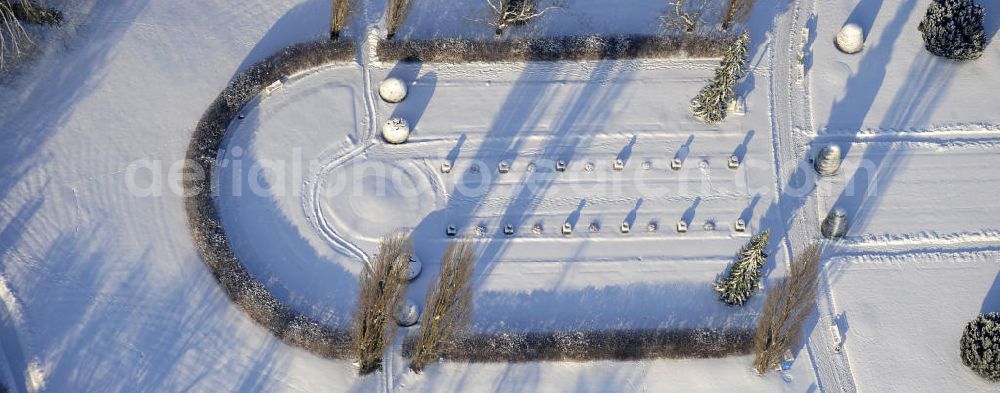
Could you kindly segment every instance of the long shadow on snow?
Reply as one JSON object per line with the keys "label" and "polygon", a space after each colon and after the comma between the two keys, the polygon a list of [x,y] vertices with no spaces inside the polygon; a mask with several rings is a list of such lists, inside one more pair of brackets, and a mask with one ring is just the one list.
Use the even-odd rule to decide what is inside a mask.
{"label": "long shadow on snow", "polygon": [[[836,102],[831,113],[831,119],[847,119],[849,125],[845,128],[858,131],[885,77],[888,59],[894,45],[915,5],[915,0],[909,0],[894,17],[880,37],[879,44],[863,52],[863,58],[857,72],[848,79],[845,96]],[[781,190],[779,197],[766,210],[761,221],[761,226],[772,229],[768,254],[775,255],[783,242],[788,242],[788,232],[798,211],[804,206],[808,195],[815,190],[815,177],[810,159],[799,164]],[[763,276],[767,277],[774,268],[774,264],[765,264]],[[791,244],[785,244],[790,253],[793,248]],[[845,155],[849,147],[844,147]]]}
{"label": "long shadow on snow", "polygon": [[882,6],[884,0],[865,0],[858,3],[845,22],[844,25],[853,23],[861,27],[863,31],[863,37],[865,41],[867,41],[875,20]]}
{"label": "long shadow on snow", "polygon": [[[307,0],[296,5],[279,18],[249,52],[245,58],[234,72],[231,80],[238,76],[249,67],[292,44],[312,41],[329,34],[325,27],[329,25],[330,1],[322,0]],[[342,39],[349,39],[347,36]]]}
{"label": "long shadow on snow", "polygon": [[[0,349],[3,353],[0,359],[6,360],[8,369],[11,371],[13,380],[7,382],[13,384],[14,391],[28,391],[25,378],[27,374],[29,361],[23,345],[25,338],[18,330],[14,319],[14,310],[9,309],[6,304],[0,307],[5,312],[0,318]],[[44,192],[39,194],[20,207],[0,232],[0,255],[8,255],[8,251],[25,236],[30,221],[38,211],[44,202]],[[7,266],[10,258],[2,258],[0,262],[0,271],[8,276],[15,267]],[[5,381],[1,378],[0,383]]]}
{"label": "long shadow on snow", "polygon": [[[114,241],[116,230],[95,226],[84,232],[59,235],[45,254],[46,260],[64,260],[68,263],[30,283],[23,293],[43,294],[25,301],[35,318],[59,323],[40,325],[34,335],[36,350],[47,355],[46,388],[55,391],[120,391],[143,392],[199,390],[205,389],[233,390],[238,386],[221,386],[209,376],[214,373],[238,374],[240,386],[268,387],[280,373],[274,368],[284,362],[274,352],[284,346],[278,339],[258,328],[259,345],[247,346],[250,342],[245,334],[234,334],[247,326],[243,319],[231,319],[232,305],[197,259],[184,261],[182,271],[170,273],[174,280],[164,280],[163,273],[154,270],[148,260],[153,257],[150,249],[143,250],[130,257],[112,257],[108,252]],[[191,359],[233,350],[237,347],[252,359],[246,368],[232,368],[222,362],[191,374]],[[122,365],[127,365],[128,372],[123,372]]]}
{"label": "long shadow on snow", "polygon": [[66,53],[56,52],[63,60],[56,62],[49,58],[38,58],[28,71],[11,76],[19,78],[2,84],[3,93],[0,97],[0,139],[4,141],[0,153],[0,200],[4,200],[23,176],[36,166],[46,161],[48,157],[39,153],[47,140],[69,120],[75,106],[94,91],[107,76],[106,63],[109,59],[111,50],[121,39],[139,13],[145,8],[148,1],[135,1],[119,5],[95,5],[83,23],[96,29],[85,31],[63,44],[76,48],[68,49]]}
{"label": "long shadow on snow", "polygon": [[[908,158],[907,148],[895,144],[886,146],[869,145],[860,159],[862,165],[847,182],[845,188],[833,206],[845,208],[848,216],[848,235],[858,235],[862,233],[898,169],[903,166]],[[921,51],[908,72],[907,80],[911,81],[895,95],[889,110],[880,123],[880,128],[899,129],[909,124],[926,122],[933,113],[952,79],[955,67],[949,67],[946,60],[938,59]],[[827,286],[826,291],[839,279],[840,269],[829,270],[829,264],[824,265],[825,272],[821,285]],[[814,316],[807,323],[805,337],[809,336],[818,322],[818,316]],[[838,326],[844,333],[847,329],[846,314],[841,314],[837,319]],[[835,250],[828,250],[826,257],[830,256]]]}
{"label": "long shadow on snow", "polygon": [[[273,184],[266,176],[267,170],[258,172],[254,168],[272,168],[271,164],[259,160],[252,148],[259,129],[261,110],[246,111],[246,118],[233,125],[220,146],[216,200],[222,223],[233,250],[246,269],[265,285],[276,298],[300,312],[334,328],[346,328],[357,296],[357,277],[339,263],[319,254],[313,245],[300,234],[301,229],[288,220],[277,206],[280,202],[274,198],[273,192],[294,192],[303,179],[284,179],[286,184]],[[340,259],[351,260],[359,266],[364,262],[338,251]],[[235,158],[232,151],[238,147],[245,153]],[[309,168],[309,161],[304,157],[300,168]],[[327,294],[318,299],[305,293]],[[237,171],[234,159],[239,161],[239,172],[234,176],[233,171]],[[281,105],[269,109],[279,113],[282,109]],[[307,95],[314,93],[304,89],[298,94]],[[285,162],[286,167],[297,163]],[[234,183],[235,176],[239,183]]]}
{"label": "long shadow on snow", "polygon": [[488,291],[477,293],[474,308],[479,311],[473,316],[474,331],[480,332],[529,331],[590,331],[604,329],[643,329],[654,328],[677,329],[695,329],[699,328],[722,329],[753,326],[756,311],[762,301],[763,296],[755,296],[747,306],[736,308],[725,305],[707,282],[698,281],[694,282],[671,282],[659,284],[639,284],[598,288],[592,287],[570,290],[536,290],[529,292]]}

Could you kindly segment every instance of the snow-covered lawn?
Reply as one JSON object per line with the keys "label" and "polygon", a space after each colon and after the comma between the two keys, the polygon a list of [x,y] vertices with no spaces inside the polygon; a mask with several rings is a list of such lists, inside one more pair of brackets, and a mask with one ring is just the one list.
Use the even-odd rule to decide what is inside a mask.
{"label": "snow-covered lawn", "polygon": [[[16,391],[252,391],[752,391],[835,391],[840,387],[869,391],[995,391],[958,362],[960,329],[979,311],[999,310],[997,181],[992,168],[1000,138],[1000,112],[996,111],[1000,47],[994,42],[977,62],[954,64],[927,55],[915,27],[930,0],[840,0],[760,1],[752,18],[753,72],[738,88],[746,94],[746,115],[733,115],[718,128],[691,119],[687,104],[715,67],[711,60],[445,65],[382,65],[362,48],[359,63],[316,69],[251,104],[229,132],[221,175],[241,164],[237,177],[219,176],[219,204],[229,237],[243,262],[278,298],[327,323],[343,326],[355,302],[356,278],[379,236],[398,227],[412,229],[425,270],[407,294],[418,303],[443,251],[448,224],[476,238],[483,255],[476,273],[474,328],[481,331],[639,327],[689,328],[750,326],[763,295],[741,310],[722,306],[709,286],[750,233],[771,228],[775,238],[766,284],[783,275],[790,251],[816,238],[819,217],[841,203],[851,211],[849,236],[830,245],[816,323],[790,371],[757,377],[748,356],[627,362],[488,364],[442,363],[414,376],[393,345],[384,372],[358,379],[349,361],[330,361],[282,344],[232,304],[204,267],[190,238],[182,197],[170,189],[198,118],[234,74],[286,45],[326,36],[328,1],[160,0],[120,2],[73,0],[85,12],[71,14],[72,34],[58,35],[35,67],[0,89],[0,295],[4,314],[0,324],[0,380]],[[539,19],[548,27],[513,34],[543,36],[585,33],[656,33],[665,4],[661,1],[581,0]],[[400,37],[492,37],[493,31],[476,19],[486,0],[418,2]],[[815,177],[789,175],[827,142],[838,142],[847,153],[842,175],[821,179],[806,197],[787,191]],[[866,49],[855,56],[841,53],[832,44],[834,34],[849,19],[868,29]],[[416,125],[410,143],[387,147],[373,130],[394,114]],[[364,47],[370,27],[379,32],[382,2],[361,1],[350,36]],[[390,73],[412,82],[409,98],[397,106],[381,102],[371,91]],[[797,84],[795,58],[802,26],[813,26],[806,80]],[[875,168],[871,193],[844,195],[845,187],[863,188],[858,168]],[[835,321],[846,339],[843,353],[833,354],[829,327]],[[284,168],[252,172],[253,163],[284,163]],[[1000,10],[988,10],[988,31],[1000,25]],[[747,234],[732,230],[737,217],[748,221]],[[675,155],[685,158],[681,171],[668,169]],[[733,153],[742,161],[735,171],[725,164]],[[560,158],[568,163],[566,173],[550,170]],[[511,163],[510,173],[496,173],[500,160]],[[688,233],[675,232],[679,219],[690,223]],[[558,232],[565,221],[573,225],[572,236]],[[611,168],[616,156],[624,159],[623,171]],[[455,163],[450,174],[440,173],[444,161]],[[622,221],[632,224],[629,234],[619,232]]]}
{"label": "snow-covered lawn", "polygon": [[996,386],[984,380],[962,364],[959,356],[958,343],[966,324],[981,311],[996,310],[1000,303],[997,292],[1000,288],[1000,253],[990,251],[978,253],[952,252],[878,255],[874,253],[832,258],[826,263],[835,302],[841,312],[838,316],[838,324],[844,336],[844,349],[849,359],[859,390],[878,392],[948,391],[995,391]]}
{"label": "snow-covered lawn", "polygon": [[[818,133],[854,135],[860,131],[920,131],[947,128],[958,129],[979,128],[1000,123],[1000,116],[993,94],[1000,89],[1000,79],[992,75],[1000,64],[1000,45],[990,45],[979,60],[961,63],[936,57],[926,51],[917,26],[925,14],[929,0],[816,0],[814,12],[818,17],[815,23],[815,34],[811,44],[815,58],[806,63],[811,80],[810,92],[813,124]],[[866,30],[865,50],[852,55],[842,53],[831,44],[832,38],[845,23],[857,23]],[[988,6],[986,28],[995,32],[1000,22],[1000,13]]]}

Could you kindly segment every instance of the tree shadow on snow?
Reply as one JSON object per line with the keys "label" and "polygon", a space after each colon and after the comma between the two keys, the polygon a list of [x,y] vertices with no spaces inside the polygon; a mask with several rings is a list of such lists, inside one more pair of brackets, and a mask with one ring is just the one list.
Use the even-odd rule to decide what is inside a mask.
{"label": "tree shadow on snow", "polygon": [[855,24],[861,27],[863,31],[863,39],[867,41],[875,20],[878,15],[884,0],[858,0],[858,3],[849,15],[847,19],[844,23],[845,26],[849,24]]}
{"label": "tree shadow on snow", "polygon": [[[242,72],[251,66],[272,55],[289,45],[328,37],[329,18],[331,2],[324,0],[305,0],[292,8],[279,18],[264,35],[259,39],[234,72],[231,80],[236,78]],[[342,35],[341,39],[352,39]]]}

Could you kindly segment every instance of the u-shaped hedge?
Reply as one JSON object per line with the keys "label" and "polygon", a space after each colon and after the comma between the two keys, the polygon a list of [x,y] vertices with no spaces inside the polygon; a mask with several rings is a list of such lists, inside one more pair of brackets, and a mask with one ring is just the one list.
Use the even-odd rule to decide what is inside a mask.
{"label": "u-shaped hedge", "polygon": [[350,333],[345,329],[331,328],[318,321],[296,311],[273,296],[270,291],[243,266],[235,254],[224,231],[215,201],[212,183],[218,152],[230,124],[246,104],[266,87],[283,78],[304,70],[339,61],[352,61],[356,53],[353,40],[329,41],[325,40],[292,45],[241,72],[218,96],[203,115],[194,131],[187,153],[184,176],[185,204],[192,236],[204,262],[224,292],[251,318],[286,343],[328,358],[344,358],[350,350]]}
{"label": "u-shaped hedge", "polygon": [[[327,358],[348,358],[352,341],[348,329],[330,327],[297,311],[280,301],[242,265],[231,246],[221,222],[212,186],[217,156],[229,125],[246,104],[271,84],[295,73],[335,62],[352,61],[355,55],[355,44],[352,40],[324,41],[292,45],[243,71],[220,93],[203,115],[194,131],[186,155],[187,160],[183,177],[185,206],[193,239],[204,262],[224,292],[252,319],[286,343]],[[440,355],[446,359],[477,362],[507,362],[553,360],[593,360],[604,359],[625,360],[662,357],[715,357],[749,353],[752,342],[752,329],[734,328],[719,330],[693,329],[629,329],[586,332],[522,332],[473,334],[456,339]],[[411,336],[404,341],[404,357],[412,351],[413,340]]]}

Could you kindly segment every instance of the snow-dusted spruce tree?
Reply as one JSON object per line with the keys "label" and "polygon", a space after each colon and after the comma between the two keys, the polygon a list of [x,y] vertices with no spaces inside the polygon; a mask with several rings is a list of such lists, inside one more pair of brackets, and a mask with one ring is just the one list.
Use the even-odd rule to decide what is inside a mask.
{"label": "snow-dusted spruce tree", "polygon": [[725,119],[729,105],[735,98],[734,85],[747,74],[749,34],[745,30],[729,47],[723,57],[719,66],[715,71],[714,76],[692,101],[691,109],[694,115],[708,123],[718,123]]}
{"label": "snow-dusted spruce tree", "polygon": [[934,55],[956,60],[971,60],[979,58],[982,54],[986,45],[986,38],[983,25],[985,14],[984,9],[970,0],[934,0],[929,6],[925,17],[918,27],[923,36],[926,49]]}
{"label": "snow-dusted spruce tree", "polygon": [[960,341],[960,355],[964,364],[976,372],[984,378],[995,382],[1000,381],[1000,313],[992,312],[981,315],[969,322]]}
{"label": "snow-dusted spruce tree", "polygon": [[454,340],[466,330],[471,323],[472,301],[471,279],[475,263],[474,244],[470,239],[463,239],[449,245],[442,260],[440,272],[436,282],[432,283],[425,297],[424,306],[425,307],[410,366],[411,370],[418,373],[429,363],[437,361],[442,350],[446,347],[454,344]]}
{"label": "snow-dusted spruce tree", "polygon": [[763,265],[766,263],[767,254],[765,252],[769,239],[769,229],[752,237],[747,244],[740,249],[735,262],[730,266],[727,277],[718,281],[714,285],[715,290],[720,294],[721,300],[730,305],[743,305],[757,287]]}

